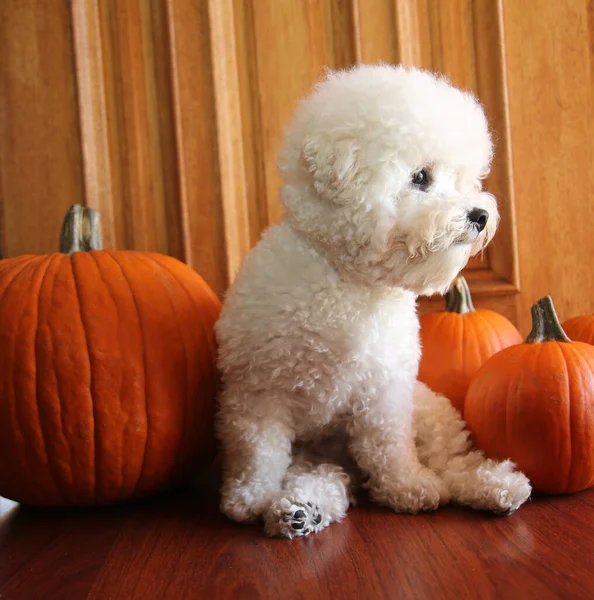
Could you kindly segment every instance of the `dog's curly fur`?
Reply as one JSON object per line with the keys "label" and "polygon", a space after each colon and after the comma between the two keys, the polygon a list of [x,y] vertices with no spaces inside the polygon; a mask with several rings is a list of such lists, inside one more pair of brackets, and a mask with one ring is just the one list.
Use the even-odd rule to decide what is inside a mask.
{"label": "dog's curly fur", "polygon": [[[510,513],[530,496],[529,481],[508,462],[495,463],[471,448],[461,415],[444,399],[416,381],[420,351],[415,296],[445,291],[471,255],[481,250],[496,231],[498,216],[495,198],[481,191],[481,181],[488,173],[493,150],[486,119],[477,99],[429,73],[393,66],[359,66],[347,71],[332,72],[301,102],[287,131],[279,165],[285,181],[280,194],[287,213],[282,223],[270,228],[246,260],[226,300],[217,329],[223,384],[217,430],[225,452],[221,510],[237,522],[263,518],[269,534],[290,537],[314,532],[345,516],[356,481],[362,480],[374,500],[399,512],[430,511],[451,500],[480,509]],[[473,208],[488,212],[487,226],[468,218]],[[330,436],[332,443],[319,444]]]}

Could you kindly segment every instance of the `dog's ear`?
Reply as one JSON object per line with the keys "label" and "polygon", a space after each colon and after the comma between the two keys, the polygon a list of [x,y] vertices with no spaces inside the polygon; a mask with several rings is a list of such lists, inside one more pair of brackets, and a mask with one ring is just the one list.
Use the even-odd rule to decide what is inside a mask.
{"label": "dog's ear", "polygon": [[338,139],[322,134],[307,137],[303,146],[302,157],[306,170],[312,174],[313,184],[317,192],[322,196],[334,202],[342,204],[352,199],[354,190],[361,181],[362,168],[360,162],[360,149],[354,139],[344,138]]}

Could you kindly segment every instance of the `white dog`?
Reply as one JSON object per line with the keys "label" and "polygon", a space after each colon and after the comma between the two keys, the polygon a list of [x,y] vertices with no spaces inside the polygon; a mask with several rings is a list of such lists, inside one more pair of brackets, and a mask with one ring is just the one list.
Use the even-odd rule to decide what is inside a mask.
{"label": "white dog", "polygon": [[[217,329],[224,388],[220,400],[218,431],[224,452],[224,477],[221,508],[228,517],[241,522],[264,518],[268,534],[291,537],[317,531],[346,515],[357,470],[374,500],[399,512],[432,510],[449,501],[502,513],[515,510],[531,495],[529,481],[508,462],[497,463],[472,450],[461,416],[447,401],[416,381],[420,352],[415,296],[444,292],[472,254],[483,248],[495,232],[498,216],[495,198],[481,191],[481,180],[489,171],[492,149],[486,118],[475,98],[426,72],[390,66],[359,66],[348,71],[330,73],[299,106],[288,130],[279,165],[285,181],[280,194],[287,213],[282,223],[270,228],[246,260],[228,296]],[[337,441],[346,440],[344,452],[337,451]],[[333,443],[312,443],[333,435]],[[358,468],[347,465],[349,456]]]}

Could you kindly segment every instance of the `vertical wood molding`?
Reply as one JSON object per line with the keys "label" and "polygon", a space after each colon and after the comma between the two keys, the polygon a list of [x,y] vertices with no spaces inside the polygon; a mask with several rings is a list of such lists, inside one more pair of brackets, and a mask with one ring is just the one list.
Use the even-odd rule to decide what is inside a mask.
{"label": "vertical wood molding", "polygon": [[[106,246],[163,252],[180,258],[198,270],[218,294],[222,294],[234,277],[246,253],[264,230],[282,216],[277,193],[282,182],[275,166],[283,132],[297,102],[322,75],[325,67],[344,68],[356,63],[399,62],[446,73],[455,85],[474,91],[483,102],[496,138],[496,156],[487,186],[498,198],[502,217],[499,232],[484,257],[474,260],[467,271],[472,289],[510,309],[519,278],[512,164],[508,78],[506,51],[503,11],[517,14],[501,0],[116,0],[70,0],[62,5],[45,0],[5,0],[0,3],[0,74],[7,83],[0,98],[3,116],[0,133],[0,252],[10,255],[25,250],[51,251],[44,220],[61,218],[65,206],[77,200],[100,209],[104,216]],[[39,211],[40,244],[29,245],[25,228],[31,209]],[[18,205],[23,196],[31,206]],[[575,0],[559,0],[568,6]]]}
{"label": "vertical wood molding", "polygon": [[208,7],[210,28],[211,54],[213,58],[213,77],[217,131],[219,172],[221,183],[221,197],[227,261],[227,276],[230,281],[234,278],[246,253],[250,248],[250,232],[246,190],[243,142],[241,120],[241,104],[239,87],[232,0],[209,0]]}
{"label": "vertical wood molding", "polygon": [[544,295],[551,295],[561,320],[594,312],[594,270],[592,266],[594,243],[592,228],[594,221],[594,101],[594,2],[579,0],[534,0],[528,21],[523,4],[511,1],[502,2],[507,66],[507,86],[510,120],[510,136],[515,174],[512,183],[516,197],[518,244],[520,264],[521,293],[518,299],[520,328],[525,332],[529,329],[531,304]]}
{"label": "vertical wood molding", "polygon": [[293,112],[297,100],[309,91],[311,87],[322,75],[326,66],[332,66],[334,61],[334,44],[332,34],[334,19],[331,6],[327,1],[320,2],[294,0],[283,2],[275,0],[260,0],[250,3],[253,14],[253,34],[257,81],[252,82],[253,89],[257,90],[260,128],[254,134],[261,138],[258,144],[262,151],[263,177],[263,188],[261,192],[266,200],[267,208],[267,226],[276,222],[281,218],[281,209],[278,198],[278,191],[281,184],[281,178],[277,170],[277,156],[282,140],[282,133]]}
{"label": "vertical wood molding", "polygon": [[395,25],[396,21],[394,0],[377,0],[373,2],[364,0],[356,2],[357,26],[353,32],[358,50],[357,58],[360,63],[376,63],[380,61],[390,63],[398,63],[398,36]]}
{"label": "vertical wood molding", "polygon": [[211,26],[207,3],[184,0],[167,0],[168,48],[171,71],[173,126],[176,141],[181,223],[178,232],[183,236],[185,249],[185,260],[203,276],[217,294],[222,295],[228,286],[230,269],[227,255],[221,175],[219,164],[217,117],[214,92],[213,60],[211,42]]}
{"label": "vertical wood molding", "polygon": [[[447,75],[455,86],[477,93],[476,76],[477,67],[474,42],[477,23],[481,33],[486,26],[495,29],[498,25],[498,20],[492,21],[493,13],[496,8],[497,0],[489,0],[489,6],[484,6],[486,12],[473,10],[476,0],[452,0],[445,2],[430,2],[429,7],[429,19],[431,23],[432,47],[431,57],[432,61],[432,68]],[[494,66],[488,65],[489,69]]]}
{"label": "vertical wood molding", "polygon": [[0,5],[0,228],[1,255],[7,257],[23,254],[54,252],[57,248],[60,224],[69,204],[84,202],[84,190],[77,104],[71,7],[69,2],[54,2],[50,0],[1,0]]}
{"label": "vertical wood molding", "polygon": [[178,233],[181,239],[184,250],[183,260],[192,267],[193,264],[191,249],[190,212],[189,208],[187,167],[183,153],[184,145],[184,135],[182,115],[181,78],[180,69],[176,55],[177,49],[177,44],[175,16],[171,2],[166,2],[166,20],[168,28],[168,51],[170,68],[173,120],[178,162],[177,166],[178,184],[178,198],[180,214],[180,229]]}
{"label": "vertical wood molding", "polygon": [[71,0],[74,37],[74,52],[75,56],[81,143],[83,158],[85,205],[100,210],[103,218],[102,223],[103,237],[105,248],[112,248],[116,246],[115,238],[112,200],[114,194],[107,120],[106,93],[105,89],[103,45],[101,36],[99,11],[97,0]]}
{"label": "vertical wood molding", "polygon": [[352,64],[363,62],[363,55],[361,25],[361,5],[360,0],[351,0],[346,2],[347,8],[344,7],[344,1],[338,0],[332,0],[332,7],[333,21],[340,25],[333,28],[335,68],[344,68]]}
{"label": "vertical wood molding", "polygon": [[[122,175],[124,204],[120,208],[118,217],[125,223],[127,246],[141,250],[153,249],[169,254],[164,204],[167,200],[164,196],[159,123],[155,98],[156,81],[153,60],[151,7],[143,0],[129,0],[125,2],[109,5],[109,17],[113,30],[113,55],[115,69],[116,101],[121,120],[116,143],[118,147]],[[168,107],[159,107],[162,111]]]}
{"label": "vertical wood molding", "polygon": [[166,243],[167,253],[180,259],[186,261],[188,256],[187,238],[180,233],[183,229],[183,222],[180,189],[179,152],[175,128],[175,119],[173,83],[173,70],[171,50],[170,30],[167,15],[167,6],[163,0],[150,0],[151,38],[151,49],[150,62],[154,76],[154,86],[152,90],[153,111],[155,124],[155,129],[158,133],[158,146],[154,155],[154,169],[161,174],[162,213],[166,226]]}
{"label": "vertical wood molding", "polygon": [[241,130],[244,162],[243,169],[245,180],[245,196],[248,207],[250,246],[255,245],[259,239],[262,231],[268,226],[268,204],[266,195],[264,155],[262,133],[262,120],[257,58],[253,7],[251,1],[234,2],[234,25],[239,101],[241,109]]}
{"label": "vertical wood molding", "polygon": [[406,65],[429,69],[433,68],[432,49],[435,41],[431,39],[430,20],[430,13],[427,0],[394,0],[394,22],[396,41],[397,62]]}
{"label": "vertical wood molding", "polygon": [[163,15],[162,3],[149,0],[133,0],[118,4],[102,2],[98,0],[72,0],[78,99],[84,162],[85,201],[87,205],[96,207],[103,213],[105,247],[154,250],[182,258],[184,254],[182,241],[178,235],[180,220],[177,206],[176,161],[167,55],[166,25],[158,17]]}
{"label": "vertical wood molding", "polygon": [[513,184],[513,167],[510,128],[510,113],[504,26],[502,0],[475,0],[473,4],[474,16],[476,70],[477,92],[485,107],[495,139],[495,154],[491,172],[487,182],[487,189],[498,198],[501,218],[499,230],[488,250],[488,263],[494,274],[513,286],[517,291],[520,287],[515,198]]}
{"label": "vertical wood molding", "polygon": [[502,14],[502,0],[450,0],[443,2],[428,0],[393,0],[397,51],[397,60],[405,64],[429,69],[446,74],[455,86],[474,92],[484,105],[496,144],[496,153],[491,173],[487,181],[487,189],[497,197],[501,216],[499,231],[485,254],[471,259],[466,272],[474,270],[486,271],[471,275],[468,280],[474,292],[510,294],[517,290],[519,286],[515,212],[512,182],[513,177],[509,133],[509,106],[507,94],[504,34]]}

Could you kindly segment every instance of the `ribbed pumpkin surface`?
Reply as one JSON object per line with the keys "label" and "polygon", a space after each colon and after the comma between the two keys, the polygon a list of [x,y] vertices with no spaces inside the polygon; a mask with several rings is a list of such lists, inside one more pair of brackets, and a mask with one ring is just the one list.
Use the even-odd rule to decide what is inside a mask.
{"label": "ribbed pumpkin surface", "polygon": [[458,410],[463,411],[465,395],[472,378],[483,364],[494,354],[507,347],[521,343],[522,338],[511,322],[501,315],[491,310],[479,309],[463,314],[452,312],[442,312],[426,314],[421,317],[421,334],[422,356],[420,363],[418,378],[433,390],[446,396]]}
{"label": "ribbed pumpkin surface", "polygon": [[548,341],[537,344],[523,344],[505,349],[490,359],[472,381],[466,398],[464,415],[476,444],[490,456],[499,459],[511,458],[529,478],[535,490],[550,493],[568,493],[594,486],[594,347],[578,342],[568,343]]}
{"label": "ribbed pumpkin surface", "polygon": [[594,344],[594,315],[586,315],[575,317],[563,323],[563,328],[568,336],[575,341],[579,341],[591,344]]}
{"label": "ribbed pumpkin surface", "polygon": [[172,258],[150,253],[94,251],[44,256],[26,256],[0,261],[0,495],[33,505],[58,506],[112,503],[149,494],[181,481],[209,456],[213,448],[214,395],[217,383],[213,326],[221,306],[211,290],[194,271]]}
{"label": "ribbed pumpkin surface", "polygon": [[466,397],[464,415],[475,443],[491,457],[499,459],[510,459],[527,475],[536,491],[559,494],[576,492],[594,486],[594,347],[581,342],[571,342],[559,323],[551,297],[546,296],[532,306],[533,327],[525,343],[505,349],[489,359],[472,380]]}

